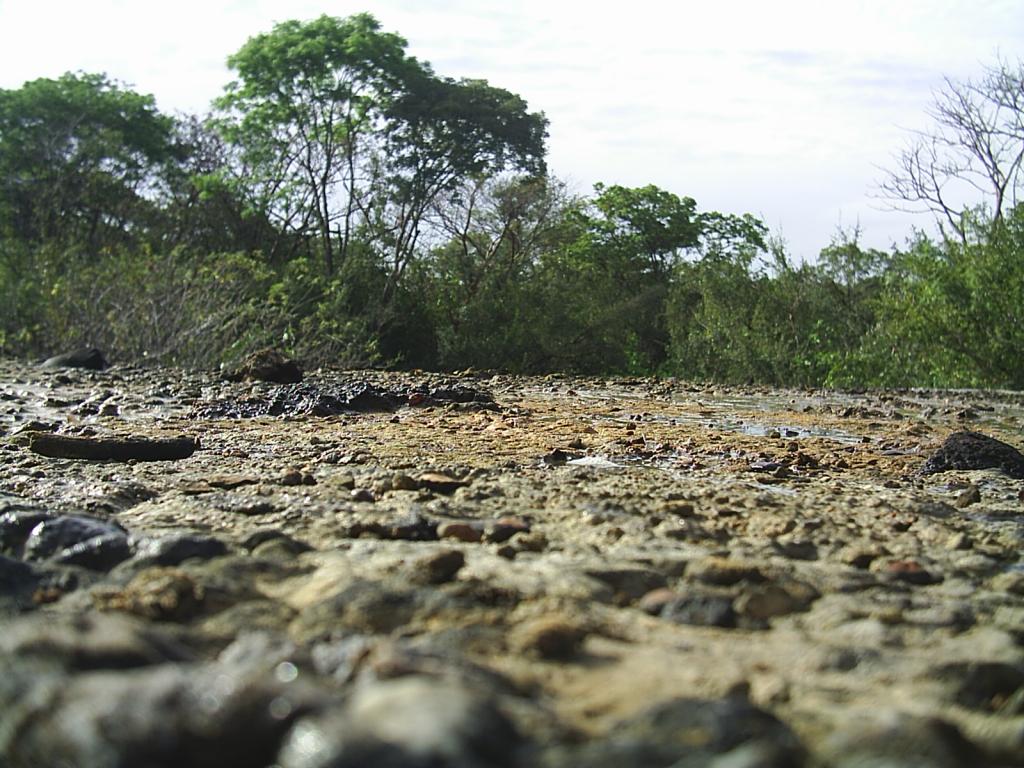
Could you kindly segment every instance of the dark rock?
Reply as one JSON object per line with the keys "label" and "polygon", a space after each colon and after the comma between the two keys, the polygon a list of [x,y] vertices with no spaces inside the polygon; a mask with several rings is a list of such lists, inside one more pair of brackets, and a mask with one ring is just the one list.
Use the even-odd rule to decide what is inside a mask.
{"label": "dark rock", "polygon": [[736,628],[737,617],[730,598],[714,595],[682,595],[665,604],[661,611],[660,616],[667,620],[682,624],[728,628]]}
{"label": "dark rock", "polygon": [[437,530],[438,526],[437,522],[428,519],[416,512],[412,512],[406,515],[389,520],[353,524],[349,530],[349,535],[355,537],[366,535],[384,539],[416,541],[436,541],[438,537]]}
{"label": "dark rock", "polygon": [[275,349],[264,349],[255,352],[246,357],[235,367],[227,371],[223,377],[229,381],[262,381],[286,384],[302,382],[303,372],[296,362]]}
{"label": "dark rock", "polygon": [[175,566],[191,559],[207,560],[227,554],[228,548],[224,541],[214,537],[193,533],[176,533],[145,540],[138,545],[136,557],[148,564],[163,566]]}
{"label": "dark rock", "polygon": [[417,676],[410,676],[359,688],[344,708],[298,722],[280,751],[277,762],[283,768],[361,768],[372,765],[376,768],[504,768],[518,764],[517,753],[526,743],[490,697],[476,692],[457,682]]}
{"label": "dark rock", "polygon": [[0,750],[12,766],[88,766],[92,768],[128,768],[132,766],[151,768],[266,768],[293,722],[318,705],[322,697],[299,683],[283,684],[269,675],[247,674],[222,665],[162,665],[129,673],[97,672],[79,675],[23,699],[15,712],[0,716],[16,718],[20,727],[0,727]]}
{"label": "dark rock", "polygon": [[32,595],[40,582],[40,576],[32,566],[19,560],[0,555],[0,616],[10,613],[16,613],[32,604]]}
{"label": "dark rock", "polygon": [[444,495],[451,495],[457,490],[468,485],[467,481],[458,479],[444,473],[434,472],[422,473],[416,480],[417,487],[429,490]]}
{"label": "dark rock", "polygon": [[[683,698],[668,701],[613,727],[606,738],[594,741],[578,750],[574,761],[565,763],[598,768],[641,764],[647,768],[702,768],[718,757],[735,754],[738,749],[754,750],[770,758],[770,762],[754,764],[768,768],[796,768],[804,763],[804,751],[798,739],[786,725],[769,713],[754,706],[742,697],[732,696],[717,700],[707,700]],[[724,761],[714,765],[729,765]]]}
{"label": "dark rock", "polygon": [[192,456],[198,446],[195,438],[184,436],[172,438],[122,437],[101,438],[89,436],[73,436],[34,432],[31,436],[29,448],[35,453],[52,458],[127,461],[164,461],[184,459]]}
{"label": "dark rock", "polygon": [[991,468],[997,468],[1011,477],[1024,480],[1024,455],[1012,446],[981,433],[970,431],[962,431],[951,434],[928,460],[920,470],[920,474],[930,474],[952,470],[971,470]]}
{"label": "dark rock", "polygon": [[116,523],[86,516],[64,515],[45,519],[34,526],[24,542],[23,551],[26,560],[41,560],[52,557],[90,540],[110,535],[125,537],[127,532]]}
{"label": "dark rock", "polygon": [[132,549],[127,536],[119,531],[90,538],[63,550],[52,557],[50,561],[57,564],[78,566],[96,571],[105,572],[132,556]]}
{"label": "dark rock", "polygon": [[82,348],[71,352],[50,357],[40,365],[44,368],[81,368],[93,370],[102,370],[108,367],[108,363],[99,349],[93,348]]}
{"label": "dark rock", "polygon": [[15,557],[22,557],[24,544],[31,531],[42,522],[55,519],[58,515],[38,509],[28,508],[23,508],[9,509],[0,515],[0,553]]}

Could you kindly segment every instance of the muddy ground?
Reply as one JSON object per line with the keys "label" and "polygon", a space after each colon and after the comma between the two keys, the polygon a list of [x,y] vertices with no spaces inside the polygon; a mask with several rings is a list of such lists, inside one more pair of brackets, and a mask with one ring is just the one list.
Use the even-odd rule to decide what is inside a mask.
{"label": "muddy ground", "polygon": [[[1024,393],[917,391],[851,393],[708,387],[673,381],[315,371],[298,384],[224,381],[219,374],[121,367],[100,371],[43,368],[7,361],[0,368],[0,756],[10,766],[577,766],[1013,766],[1024,762],[1024,482],[996,468],[919,473],[948,435],[967,428],[1024,447]],[[66,459],[39,454],[39,435],[194,439],[194,454],[168,461]]]}

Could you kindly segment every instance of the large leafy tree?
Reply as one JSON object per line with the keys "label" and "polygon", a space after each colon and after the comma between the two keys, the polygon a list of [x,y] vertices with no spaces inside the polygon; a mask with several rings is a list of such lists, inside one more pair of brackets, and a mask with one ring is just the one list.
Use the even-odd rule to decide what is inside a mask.
{"label": "large leafy tree", "polygon": [[382,32],[379,23],[367,13],[343,19],[326,16],[308,22],[288,21],[248,41],[228,62],[239,75],[219,101],[224,134],[238,150],[235,179],[252,193],[252,203],[288,231],[315,237],[329,275],[351,251],[356,237],[367,239],[389,259],[392,289],[418,245],[426,215],[434,201],[472,174],[493,172],[508,165],[537,167],[543,155],[546,123],[542,115],[529,114],[522,99],[483,83],[438,78],[429,67],[405,53],[406,41],[398,35]]}
{"label": "large leafy tree", "polygon": [[15,90],[0,90],[0,227],[5,234],[28,243],[57,242],[62,244],[77,243],[93,250],[113,240],[123,239],[149,212],[148,199],[154,194],[162,164],[174,155],[171,119],[158,113],[152,96],[141,95],[98,74],[67,74],[55,79],[36,79]]}

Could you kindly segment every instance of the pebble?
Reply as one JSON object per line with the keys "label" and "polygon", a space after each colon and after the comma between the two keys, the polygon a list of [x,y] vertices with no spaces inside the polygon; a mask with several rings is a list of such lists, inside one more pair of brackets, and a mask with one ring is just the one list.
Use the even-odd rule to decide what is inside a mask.
{"label": "pebble", "polygon": [[440,525],[437,530],[438,537],[442,539],[453,539],[468,543],[474,543],[479,542],[483,539],[484,533],[484,528],[483,524],[474,522],[448,522]]}
{"label": "pebble", "polygon": [[413,570],[414,578],[417,582],[429,584],[441,584],[453,580],[465,563],[465,555],[459,550],[446,549],[435,552],[416,560],[413,564]]}
{"label": "pebble", "polygon": [[688,579],[712,585],[729,586],[745,581],[753,583],[763,582],[766,578],[758,566],[750,563],[718,557],[710,557],[692,563],[686,572]]}
{"label": "pebble", "polygon": [[737,624],[737,617],[731,598],[714,595],[699,595],[683,594],[666,603],[660,613],[661,618],[680,624],[734,628]]}
{"label": "pebble", "polygon": [[563,661],[571,658],[578,653],[588,633],[583,627],[559,617],[544,617],[528,621],[515,629],[515,641],[520,650],[543,659]]}

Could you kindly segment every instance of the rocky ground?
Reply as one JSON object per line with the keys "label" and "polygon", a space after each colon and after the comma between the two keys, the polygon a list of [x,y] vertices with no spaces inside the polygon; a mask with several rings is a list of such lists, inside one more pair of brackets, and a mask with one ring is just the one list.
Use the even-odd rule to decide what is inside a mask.
{"label": "rocky ground", "polygon": [[[149,766],[327,768],[364,766],[555,767],[1011,766],[1024,764],[1024,474],[1011,452],[978,462],[971,442],[937,454],[949,434],[970,430],[1022,447],[1024,394],[920,391],[849,393],[710,388],[666,381],[316,371],[293,383],[228,381],[216,374],[122,367],[98,371],[1,363],[0,375],[0,765],[145,768]],[[185,445],[181,457],[145,462],[132,451]]]}

